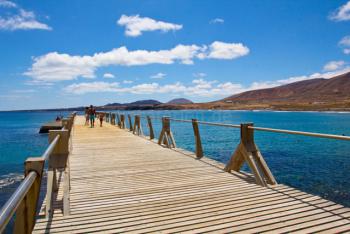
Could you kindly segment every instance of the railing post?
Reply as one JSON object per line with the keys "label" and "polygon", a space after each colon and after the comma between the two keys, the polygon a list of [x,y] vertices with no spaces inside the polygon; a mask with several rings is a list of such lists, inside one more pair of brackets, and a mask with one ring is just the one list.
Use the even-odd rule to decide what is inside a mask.
{"label": "railing post", "polygon": [[125,116],[126,115],[122,114],[121,113],[120,118],[121,123],[120,124],[122,129],[125,129]]}
{"label": "railing post", "polygon": [[147,116],[147,118],[149,129],[150,138],[151,140],[154,139],[154,132],[152,124],[151,117],[149,116]]}
{"label": "railing post", "polygon": [[133,130],[132,122],[130,114],[128,114],[129,128],[130,131],[134,131]]}
{"label": "railing post", "polygon": [[163,143],[169,148],[173,147],[176,148],[176,145],[175,140],[172,133],[170,129],[170,117],[162,117],[162,128],[159,139],[158,140],[158,144],[160,145]]}
{"label": "railing post", "polygon": [[115,125],[115,113],[112,113],[111,118],[111,125]]}
{"label": "railing post", "polygon": [[238,172],[245,162],[246,162],[254,175],[257,184],[267,187],[267,183],[273,185],[277,184],[277,183],[262,155],[258,149],[254,141],[254,130],[248,127],[253,126],[253,123],[246,123],[241,125],[241,139],[239,144],[225,168],[225,171],[229,172],[233,170]]}
{"label": "railing post", "polygon": [[195,150],[197,159],[198,158],[202,158],[203,156],[203,152],[201,140],[198,124],[198,120],[196,119],[192,119],[192,124],[194,132],[195,142],[196,146]]}
{"label": "railing post", "polygon": [[43,158],[39,157],[33,158],[28,158],[25,163],[25,176],[27,176],[30,172],[35,171],[37,176],[33,184],[24,199],[23,199],[16,212],[14,226],[14,233],[31,233],[34,227],[36,214],[38,203],[40,191],[42,177],[44,165],[45,162]]}
{"label": "railing post", "polygon": [[[60,135],[60,138],[53,151],[49,158],[47,178],[47,184],[46,207],[46,217],[48,218],[52,217],[53,211],[52,205],[53,193],[57,184],[55,176],[55,170],[59,168],[66,169],[67,165],[68,158],[69,152],[69,130],[50,130],[49,133],[49,141],[50,143],[54,140],[57,135]],[[64,199],[64,207],[69,206],[69,197]],[[63,180],[66,180],[69,184],[69,176]],[[64,194],[68,193],[64,191]]]}
{"label": "railing post", "polygon": [[135,115],[133,130],[133,134],[135,134],[136,131],[137,135],[143,135],[143,133],[141,125],[141,119],[140,115]]}
{"label": "railing post", "polygon": [[117,118],[117,124],[120,129],[121,127],[121,118],[119,114],[116,114]]}
{"label": "railing post", "polygon": [[105,114],[105,122],[108,123],[109,121],[109,113],[107,111]]}

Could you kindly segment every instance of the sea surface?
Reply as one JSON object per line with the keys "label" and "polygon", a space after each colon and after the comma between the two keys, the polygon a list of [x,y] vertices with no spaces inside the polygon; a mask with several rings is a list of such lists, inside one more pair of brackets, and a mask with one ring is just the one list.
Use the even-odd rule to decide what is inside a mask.
{"label": "sea surface", "polygon": [[[350,207],[350,141],[317,138],[276,133],[261,132],[255,131],[255,141],[268,164],[277,181]],[[253,122],[255,126],[335,134],[350,136],[350,113],[314,112],[283,112],[261,111],[222,111],[187,110],[183,111],[143,111],[121,112],[119,113],[147,115],[152,116],[156,136],[159,136],[162,116],[168,116],[178,119],[185,119],[189,120],[193,118],[204,121],[239,124],[249,122]],[[68,115],[68,112],[0,112],[0,205],[3,205],[18,185],[23,176],[23,163],[28,156],[40,156],[48,145],[47,135],[38,133],[41,124],[55,119],[57,115]],[[239,142],[240,133],[238,129],[214,126],[199,125],[201,137],[205,155],[224,163],[228,161]],[[171,128],[178,146],[194,152],[194,137],[191,123],[171,122]],[[148,135],[148,129],[145,118],[141,120],[144,133]],[[250,170],[245,166],[243,170]]]}

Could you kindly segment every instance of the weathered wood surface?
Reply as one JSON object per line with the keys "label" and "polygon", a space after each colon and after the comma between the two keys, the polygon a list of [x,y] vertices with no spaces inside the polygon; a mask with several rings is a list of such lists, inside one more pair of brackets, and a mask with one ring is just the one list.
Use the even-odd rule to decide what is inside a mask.
{"label": "weathered wood surface", "polygon": [[350,231],[350,209],[334,203],[281,184],[267,188],[256,185],[250,176],[236,172],[228,173],[223,170],[224,165],[204,157],[199,161],[194,154],[180,149],[170,149],[160,146],[154,142],[134,135],[130,132],[108,124],[102,127],[91,128],[84,126],[84,119],[77,116],[73,137],[73,150],[70,156],[71,183],[70,202],[70,216],[63,216],[61,198],[63,191],[63,182],[60,183],[53,218],[48,220],[40,216],[36,223],[34,233],[52,232],[57,233],[89,233],[93,232],[112,233],[143,233],[147,232],[174,233],[202,233],[206,232],[223,233],[260,233],[264,232],[273,233],[289,232],[310,233],[333,233]]}

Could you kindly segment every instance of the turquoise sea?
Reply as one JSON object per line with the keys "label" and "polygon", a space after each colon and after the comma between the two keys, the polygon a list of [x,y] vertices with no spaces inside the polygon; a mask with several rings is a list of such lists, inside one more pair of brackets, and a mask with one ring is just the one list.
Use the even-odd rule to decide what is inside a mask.
{"label": "turquoise sea", "polygon": [[[345,205],[350,207],[350,142],[337,140],[316,138],[275,133],[255,132],[255,140],[277,181]],[[350,113],[302,112],[241,111],[217,111],[187,110],[185,111],[142,111],[122,112],[128,114],[140,114],[144,116],[149,115],[155,117],[153,123],[157,137],[159,135],[161,124],[159,118],[163,116],[169,116],[179,119],[188,119],[197,118],[198,120],[238,124],[246,122],[253,122],[256,126],[316,132],[350,136]],[[38,133],[39,128],[42,123],[53,120],[58,115],[67,115],[67,112],[0,112],[0,205],[4,204],[16,187],[21,179],[23,171],[23,162],[29,156],[41,155],[47,146],[47,135]],[[226,163],[239,142],[239,129],[200,125],[200,133],[205,154],[214,159]],[[191,123],[172,122],[171,126],[178,147],[194,151],[194,142],[193,131]],[[148,130],[145,119],[142,119],[143,130],[148,135]]]}

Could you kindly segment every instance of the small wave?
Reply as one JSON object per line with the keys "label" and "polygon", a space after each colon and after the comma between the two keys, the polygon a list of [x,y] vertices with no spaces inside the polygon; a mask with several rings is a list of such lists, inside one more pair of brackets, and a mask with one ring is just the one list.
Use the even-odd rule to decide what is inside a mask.
{"label": "small wave", "polygon": [[0,189],[2,189],[6,187],[16,183],[22,180],[23,178],[23,174],[15,173],[8,173],[10,174],[0,176]]}

